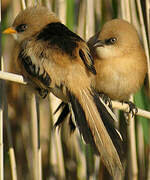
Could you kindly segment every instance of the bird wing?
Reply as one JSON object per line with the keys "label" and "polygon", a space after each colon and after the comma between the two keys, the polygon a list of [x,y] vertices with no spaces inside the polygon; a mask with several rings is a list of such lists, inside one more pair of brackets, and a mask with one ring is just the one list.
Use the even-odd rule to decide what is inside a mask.
{"label": "bird wing", "polygon": [[47,96],[49,90],[48,89],[49,85],[50,87],[51,79],[49,75],[45,70],[42,64],[40,57],[36,56],[32,50],[28,51],[31,48],[28,48],[28,42],[24,41],[20,47],[20,48],[18,56],[18,61],[22,70],[22,72],[26,78],[31,80],[29,82],[34,88],[34,89],[38,90],[40,95],[44,98]]}
{"label": "bird wing", "polygon": [[93,57],[91,56],[90,51],[86,44],[82,42],[82,45],[80,49],[79,47],[79,55],[81,59],[85,65],[88,70],[94,74],[96,74],[96,70],[95,70]]}

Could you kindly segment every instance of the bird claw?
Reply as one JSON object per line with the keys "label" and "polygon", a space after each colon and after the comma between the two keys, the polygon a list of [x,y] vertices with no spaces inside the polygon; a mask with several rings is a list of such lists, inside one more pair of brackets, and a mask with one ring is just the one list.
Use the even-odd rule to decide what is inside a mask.
{"label": "bird claw", "polygon": [[48,96],[49,91],[46,89],[42,89],[38,88],[37,91],[38,89],[39,94],[43,99],[46,98],[47,94]]}
{"label": "bird claw", "polygon": [[125,103],[128,104],[129,108],[129,112],[127,113],[131,113],[132,117],[134,117],[138,112],[138,110],[135,104],[130,101],[124,101],[121,103]]}
{"label": "bird claw", "polygon": [[111,110],[113,109],[112,106],[112,102],[110,98],[106,95],[103,93],[99,93],[100,96],[106,105],[108,105]]}

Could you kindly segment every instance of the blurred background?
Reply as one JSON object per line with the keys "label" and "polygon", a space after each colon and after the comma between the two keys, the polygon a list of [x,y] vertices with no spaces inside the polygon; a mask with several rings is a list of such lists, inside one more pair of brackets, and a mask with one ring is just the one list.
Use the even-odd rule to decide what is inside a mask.
{"label": "blurred background", "polygon": [[[53,126],[59,116],[59,112],[54,115],[54,112],[61,101],[52,95],[43,100],[34,94],[27,86],[13,82],[0,80],[0,162],[1,172],[0,176],[7,180],[80,180],[110,180],[112,179],[102,164],[99,157],[93,155],[92,149],[84,143],[77,129],[71,135],[68,126],[68,119],[64,122],[61,128],[54,129]],[[97,32],[99,31],[105,22],[114,18],[122,18],[132,23],[136,28],[146,53],[149,62],[150,52],[150,0],[125,0],[123,1],[117,0],[31,0],[2,0],[1,8],[2,16],[2,30],[10,26],[17,14],[23,9],[27,7],[39,4],[46,6],[58,15],[63,23],[70,29],[80,35],[83,39],[87,40]],[[123,112],[116,111],[119,121],[118,126],[125,141],[125,146],[127,153],[127,159],[125,176],[120,178],[120,180],[150,180],[150,120],[143,117],[137,116],[128,120],[128,124],[126,123]],[[2,52],[0,70],[17,74],[21,74],[18,68],[16,60],[17,45],[11,36],[2,35],[1,41]],[[143,110],[150,111],[150,67],[148,67],[148,73],[143,86],[134,96],[134,103]]]}

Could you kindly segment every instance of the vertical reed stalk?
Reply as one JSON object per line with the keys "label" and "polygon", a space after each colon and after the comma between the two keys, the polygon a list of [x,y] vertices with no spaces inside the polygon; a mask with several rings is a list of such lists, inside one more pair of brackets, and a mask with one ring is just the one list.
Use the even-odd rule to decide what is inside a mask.
{"label": "vertical reed stalk", "polygon": [[[129,114],[129,126],[127,128],[128,135],[129,147],[130,148],[129,151],[130,162],[127,163],[130,163],[131,167],[131,174],[129,175],[131,179],[136,180],[137,180],[138,176],[138,169],[137,162],[136,149],[135,132],[135,119],[131,116],[133,115]],[[125,7],[126,11],[122,9],[124,13],[123,14],[123,18],[130,22],[131,22],[131,20],[130,5],[129,0],[126,0],[124,4],[124,9]],[[133,96],[131,96],[130,99],[131,102],[133,102]]]}
{"label": "vertical reed stalk", "polygon": [[[26,7],[26,3],[25,0],[19,0],[22,2],[20,2],[22,10],[23,9],[27,8]],[[14,6],[16,4],[15,2]]]}
{"label": "vertical reed stalk", "polygon": [[[52,161],[56,163],[56,161],[52,158],[54,158],[55,155],[57,160],[57,166],[58,175],[60,179],[65,179],[65,174],[64,163],[63,154],[62,147],[62,143],[60,137],[60,135],[58,133],[54,132],[54,136],[51,137],[53,137],[51,141],[52,141],[52,146],[56,145],[55,146],[55,154],[51,154],[54,155],[50,158],[54,160]],[[52,116],[53,114],[53,113],[56,109],[57,108],[61,101],[57,98],[54,95],[50,94],[50,105],[52,112]],[[57,121],[59,114],[57,113],[56,115],[52,117],[53,121],[53,122]],[[53,143],[54,141],[55,143],[55,144]],[[51,148],[54,149],[54,147]],[[53,150],[52,153],[54,153]]]}
{"label": "vertical reed stalk", "polygon": [[95,23],[94,19],[95,21],[94,14],[94,1],[91,1],[87,0],[86,3],[86,38],[84,39],[88,40],[92,35],[93,37],[93,35],[95,32]]}
{"label": "vertical reed stalk", "polygon": [[42,180],[42,170],[41,165],[42,167],[41,160],[41,150],[40,143],[39,126],[37,111],[36,100],[35,94],[31,94],[30,99],[31,97],[30,101],[31,119],[31,136],[33,152],[33,159],[32,163],[33,173],[33,180]]}
{"label": "vertical reed stalk", "polygon": [[[4,151],[3,136],[3,127],[4,113],[3,98],[4,94],[2,93],[4,92],[3,89],[3,80],[0,80],[0,179],[3,180],[4,180]],[[0,70],[3,70],[3,58],[1,58]]]}
{"label": "vertical reed stalk", "polygon": [[5,92],[6,92],[5,88],[5,84],[3,84],[3,91],[4,105],[5,113],[4,111],[5,115],[6,129],[6,130],[8,141],[9,150],[8,153],[9,151],[10,164],[11,170],[12,180],[17,180],[17,174],[16,161],[15,154],[13,146],[12,135],[12,131],[10,121],[8,117],[8,109],[7,98]]}
{"label": "vertical reed stalk", "polygon": [[144,146],[144,141],[143,130],[142,125],[140,121],[140,119],[137,123],[137,140],[138,138],[137,146],[138,152],[137,150],[138,154],[139,168],[139,177],[140,179],[144,179],[145,177],[146,172],[145,169],[145,157],[144,159],[145,155]]}
{"label": "vertical reed stalk", "polygon": [[149,49],[150,47],[150,1],[146,0],[145,3],[146,1],[146,11],[147,25],[148,33],[149,45]]}
{"label": "vertical reed stalk", "polygon": [[80,3],[79,11],[78,22],[77,30],[77,34],[83,38],[84,38],[84,34],[85,24],[85,19],[87,18],[84,17],[86,10],[86,1],[82,0]]}
{"label": "vertical reed stalk", "polygon": [[136,0],[137,4],[138,11],[140,20],[141,28],[142,32],[142,36],[144,45],[145,52],[147,57],[147,63],[148,71],[148,75],[149,89],[150,87],[150,58],[148,46],[148,41],[146,36],[146,32],[143,16],[142,11],[141,4],[139,0]]}
{"label": "vertical reed stalk", "polygon": [[150,153],[149,151],[148,160],[148,165],[147,176],[147,180],[150,180]]}
{"label": "vertical reed stalk", "polygon": [[[127,128],[128,134],[129,150],[129,156],[130,162],[127,163],[130,163],[131,167],[131,174],[129,175],[132,180],[137,180],[138,178],[138,168],[137,163],[136,148],[136,144],[135,129],[135,121],[134,116],[133,118],[131,112],[129,115],[129,124]],[[131,102],[133,102],[133,96],[131,96],[130,99]]]}

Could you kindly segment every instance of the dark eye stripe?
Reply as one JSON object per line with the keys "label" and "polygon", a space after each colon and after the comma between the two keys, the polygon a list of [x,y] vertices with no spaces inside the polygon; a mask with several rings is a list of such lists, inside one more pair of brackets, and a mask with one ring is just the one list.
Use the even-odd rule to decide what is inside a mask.
{"label": "dark eye stripe", "polygon": [[27,29],[27,25],[25,24],[21,24],[19,25],[15,28],[17,32],[22,32],[26,30]]}

